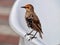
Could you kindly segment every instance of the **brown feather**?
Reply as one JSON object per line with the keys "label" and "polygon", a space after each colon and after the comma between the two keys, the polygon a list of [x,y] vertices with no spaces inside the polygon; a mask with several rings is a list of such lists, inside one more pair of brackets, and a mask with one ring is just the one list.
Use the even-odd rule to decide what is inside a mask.
{"label": "brown feather", "polygon": [[41,24],[37,15],[35,14],[33,6],[31,4],[27,4],[24,8],[26,9],[25,19],[26,19],[27,26],[36,31],[39,32],[40,37],[42,38],[42,34],[43,32],[41,26]]}

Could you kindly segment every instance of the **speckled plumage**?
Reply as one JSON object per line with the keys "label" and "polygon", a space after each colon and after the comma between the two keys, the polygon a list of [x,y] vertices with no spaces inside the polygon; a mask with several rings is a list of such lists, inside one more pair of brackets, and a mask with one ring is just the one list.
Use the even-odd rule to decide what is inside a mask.
{"label": "speckled plumage", "polygon": [[36,31],[37,33],[38,31],[40,36],[42,39],[42,34],[43,32],[42,31],[41,24],[38,17],[35,13],[34,11],[34,7],[30,4],[28,4],[23,7],[26,9],[25,18],[26,22],[28,27]]}

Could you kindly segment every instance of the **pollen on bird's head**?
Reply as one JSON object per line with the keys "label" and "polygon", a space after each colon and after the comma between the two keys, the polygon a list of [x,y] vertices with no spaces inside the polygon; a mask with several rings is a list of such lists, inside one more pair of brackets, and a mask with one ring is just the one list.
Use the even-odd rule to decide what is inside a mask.
{"label": "pollen on bird's head", "polygon": [[26,5],[21,7],[21,8],[25,8],[27,12],[28,11],[34,11],[34,8],[32,4],[26,4]]}
{"label": "pollen on bird's head", "polygon": [[34,9],[33,5],[31,4],[26,4],[25,7],[29,9]]}
{"label": "pollen on bird's head", "polygon": [[34,12],[34,8],[32,4],[26,4],[25,7],[26,11]]}

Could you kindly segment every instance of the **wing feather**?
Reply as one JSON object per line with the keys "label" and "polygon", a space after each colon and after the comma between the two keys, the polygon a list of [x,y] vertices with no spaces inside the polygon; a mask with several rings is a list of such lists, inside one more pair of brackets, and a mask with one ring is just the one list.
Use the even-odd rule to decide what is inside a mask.
{"label": "wing feather", "polygon": [[36,17],[38,16],[34,14],[33,17],[33,24],[37,25],[35,26],[39,28],[39,32],[40,30],[42,34],[43,33],[42,29],[41,24],[38,17]]}

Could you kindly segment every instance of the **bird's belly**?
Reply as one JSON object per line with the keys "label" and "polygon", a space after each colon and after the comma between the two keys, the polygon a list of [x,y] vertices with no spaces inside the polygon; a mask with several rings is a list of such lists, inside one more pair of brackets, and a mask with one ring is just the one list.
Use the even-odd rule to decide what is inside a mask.
{"label": "bird's belly", "polygon": [[28,25],[28,27],[38,32],[38,31],[33,24],[29,22]]}
{"label": "bird's belly", "polygon": [[26,20],[28,27],[32,27],[32,20],[27,18],[26,19]]}

